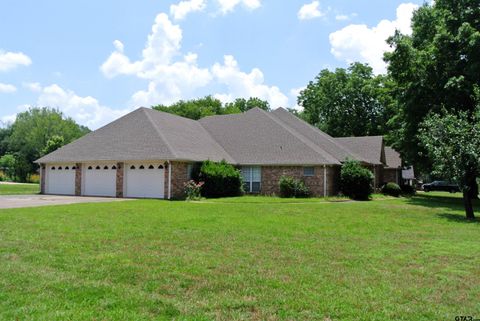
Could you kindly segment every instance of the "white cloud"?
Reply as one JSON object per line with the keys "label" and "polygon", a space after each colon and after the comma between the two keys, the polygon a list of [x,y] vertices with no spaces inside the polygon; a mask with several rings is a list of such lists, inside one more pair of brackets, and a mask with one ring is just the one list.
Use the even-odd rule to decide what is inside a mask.
{"label": "white cloud", "polygon": [[[226,86],[230,92],[217,94],[225,101],[240,97],[246,98],[253,96],[268,100],[272,106],[284,106],[288,105],[288,99],[277,87],[264,84],[263,74],[257,67],[249,73],[242,72],[233,56],[225,56],[224,64],[217,63],[210,67],[199,67],[197,54],[193,53],[181,54],[182,31],[178,25],[172,24],[167,15],[161,13],[157,17],[142,53],[142,58],[137,61],[132,61],[124,53],[124,45],[118,40],[114,41],[115,50],[100,68],[106,77],[111,78],[121,75],[131,75],[149,81],[148,88],[136,92],[132,95],[130,103],[135,106],[149,106],[157,104],[169,104],[181,99],[186,99],[195,97],[196,90],[210,86]],[[248,5],[255,6],[254,1]]]}
{"label": "white cloud", "polygon": [[250,73],[246,73],[240,70],[238,63],[233,56],[225,55],[223,64],[216,63],[212,68],[212,73],[217,81],[222,84],[226,85],[229,91],[228,94],[220,93],[215,96],[218,97],[229,100],[238,97],[257,97],[268,101],[272,108],[283,107],[288,106],[288,97],[283,94],[278,87],[264,84],[264,76],[260,69],[254,68]]}
{"label": "white cloud", "polygon": [[8,84],[0,83],[0,93],[12,93],[17,91],[17,89],[14,85]]}
{"label": "white cloud", "polygon": [[[96,129],[131,111],[130,109],[117,110],[101,105],[98,100],[90,96],[83,97],[78,95],[73,91],[64,89],[58,85],[54,84],[42,88],[39,84],[34,88],[39,89],[39,96],[35,105],[22,105],[18,107],[19,112],[26,110],[30,107],[35,106],[46,106],[59,109],[67,116],[71,117],[80,124],[87,126],[92,129]],[[13,122],[16,118],[16,114],[2,117],[1,121],[5,123]]]}
{"label": "white cloud", "polygon": [[0,50],[0,72],[3,72],[8,71],[14,69],[18,66],[29,66],[32,62],[30,58],[26,55],[24,53],[18,52],[7,52]]}
{"label": "white cloud", "polygon": [[29,90],[33,92],[40,92],[42,89],[41,84],[37,82],[25,82],[21,85]]}
{"label": "white cloud", "polygon": [[185,18],[190,12],[201,11],[205,9],[206,5],[206,1],[204,0],[184,0],[186,1],[181,1],[177,4],[174,4],[170,6],[170,13],[172,17],[176,20],[180,20]]}
{"label": "white cloud", "polygon": [[312,1],[312,2],[308,4],[304,4],[297,13],[298,19],[303,20],[307,20],[317,18],[324,16],[325,16],[326,13],[321,11],[320,8],[320,2],[318,1]]}
{"label": "white cloud", "polygon": [[397,15],[396,20],[391,21],[387,20],[380,21],[377,26],[370,28],[366,25],[362,24],[352,24],[340,30],[330,34],[331,53],[338,59],[350,63],[357,61],[368,63],[374,70],[377,74],[386,72],[386,65],[383,59],[383,54],[392,50],[386,42],[387,38],[393,35],[396,29],[405,34],[411,34],[411,20],[413,13],[419,6],[412,3],[403,3],[397,9]]}
{"label": "white cloud", "polygon": [[299,111],[304,110],[302,109],[304,108],[299,105],[298,104],[297,99],[301,92],[307,88],[306,86],[302,86],[304,87],[294,88],[290,90],[290,95],[292,100],[295,101],[295,104],[293,108]]}
{"label": "white cloud", "polygon": [[220,11],[224,14],[226,14],[233,11],[237,6],[241,4],[245,7],[250,10],[253,10],[258,8],[261,7],[261,0],[217,0],[217,2],[220,7]]}

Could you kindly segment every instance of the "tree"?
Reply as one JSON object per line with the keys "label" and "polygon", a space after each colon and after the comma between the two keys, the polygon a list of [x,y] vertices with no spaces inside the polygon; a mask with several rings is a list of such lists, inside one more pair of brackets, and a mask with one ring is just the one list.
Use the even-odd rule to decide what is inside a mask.
{"label": "tree", "polygon": [[73,119],[66,117],[58,110],[45,107],[43,108],[32,108],[27,111],[18,114],[16,120],[11,126],[11,132],[9,136],[6,140],[9,153],[14,154],[16,159],[16,173],[17,179],[24,181],[30,173],[36,169],[36,165],[32,162],[42,156],[48,141],[54,136],[62,136],[65,144],[70,142],[84,135],[90,131],[87,127],[78,125]]}
{"label": "tree", "polygon": [[46,146],[45,147],[42,152],[43,156],[44,155],[48,154],[56,150],[61,147],[65,144],[65,140],[64,140],[63,136],[53,135],[47,142]]}
{"label": "tree", "polygon": [[418,136],[419,126],[430,112],[438,112],[445,107],[449,112],[464,111],[472,113],[475,107],[474,98],[474,87],[480,83],[480,7],[477,0],[436,0],[433,5],[426,4],[416,11],[412,20],[413,34],[409,36],[398,33],[388,40],[394,51],[384,56],[389,63],[388,72],[396,86],[395,96],[399,103],[398,109],[389,123],[397,127],[387,139],[395,149],[400,151],[403,159],[415,166],[418,171],[429,172],[432,166],[433,160]]}
{"label": "tree", "polygon": [[6,154],[1,157],[0,158],[0,169],[4,172],[8,179],[13,180],[15,175],[15,156],[10,154]]}
{"label": "tree", "polygon": [[301,92],[297,103],[304,108],[302,117],[315,126],[333,136],[355,136],[380,135],[386,133],[386,123],[390,116],[394,100],[390,94],[391,82],[387,76],[375,76],[371,67],[360,63],[352,63],[348,69],[338,68],[333,72],[326,69],[321,71],[314,81],[310,82],[306,89]]}
{"label": "tree", "polygon": [[270,111],[270,106],[268,102],[260,99],[256,97],[252,97],[247,100],[243,98],[237,98],[234,102],[225,104],[225,109],[228,110],[233,110],[231,111],[237,110],[240,112],[245,112],[256,107],[262,109],[266,111]]}
{"label": "tree", "polygon": [[152,106],[153,109],[178,115],[184,117],[196,120],[207,116],[231,114],[241,113],[253,108],[258,107],[269,111],[269,103],[258,98],[250,98],[247,100],[243,98],[238,98],[233,102],[223,105],[221,101],[211,96],[207,96],[199,99],[187,100],[188,101],[181,100],[171,105],[162,105]]}
{"label": "tree", "polygon": [[444,109],[441,114],[434,113],[429,115],[420,126],[420,133],[419,138],[433,162],[434,173],[457,183],[463,193],[463,197],[466,215],[467,219],[475,219],[471,198],[470,191],[473,182],[478,172],[480,157],[480,106],[471,117],[467,112],[449,113]]}

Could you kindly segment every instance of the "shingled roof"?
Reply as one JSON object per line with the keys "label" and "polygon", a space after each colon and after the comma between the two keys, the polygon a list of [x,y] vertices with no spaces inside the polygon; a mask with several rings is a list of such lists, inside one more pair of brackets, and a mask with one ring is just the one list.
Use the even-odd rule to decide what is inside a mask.
{"label": "shingled roof", "polygon": [[344,146],[348,149],[366,159],[368,163],[376,165],[380,165],[385,163],[385,157],[383,141],[383,136],[364,136],[360,137],[347,137],[335,138],[336,141]]}
{"label": "shingled roof", "polygon": [[355,138],[355,143],[349,144],[350,139],[335,139],[296,117],[284,109],[278,109],[273,112],[267,112],[257,107],[241,114],[210,116],[197,121],[147,108],[140,108],[111,123],[37,160],[38,163],[103,161],[168,160],[193,161],[213,160],[217,161],[224,159],[231,164],[254,165],[338,165],[348,158],[379,165],[385,156],[381,154],[383,141],[381,137]]}
{"label": "shingled roof", "polygon": [[401,168],[402,164],[401,158],[399,153],[392,148],[390,147],[385,147],[385,153],[386,167],[389,168]]}
{"label": "shingled roof", "polygon": [[324,150],[307,138],[286,125],[270,113],[258,108],[254,108],[242,114],[238,114],[218,116],[212,116],[201,119],[200,122],[218,143],[235,159],[238,164],[253,165],[291,165],[306,164],[310,165],[327,164],[340,164],[339,160]]}
{"label": "shingled roof", "polygon": [[167,113],[157,111],[147,108],[140,108],[115,121],[37,160],[38,163],[76,161],[80,162],[91,161],[123,161],[146,160],[179,160],[202,161],[207,159],[216,160],[226,159],[229,163],[234,161],[197,121],[192,120]]}

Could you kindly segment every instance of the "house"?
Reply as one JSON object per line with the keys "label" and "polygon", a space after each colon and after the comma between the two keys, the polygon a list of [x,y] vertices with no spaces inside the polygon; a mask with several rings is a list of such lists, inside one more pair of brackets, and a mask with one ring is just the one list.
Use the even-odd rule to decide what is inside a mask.
{"label": "house", "polygon": [[399,153],[390,147],[385,147],[386,163],[383,172],[383,180],[386,182],[394,182],[398,184],[398,185],[402,185],[402,179],[404,176],[402,170],[402,161]]}
{"label": "house", "polygon": [[[206,160],[219,161],[223,159],[241,169],[247,193],[279,194],[278,181],[283,174],[303,180],[315,197],[338,194],[340,166],[347,159],[355,159],[374,170],[381,165],[384,153],[372,156],[324,133],[281,108],[271,112],[256,108],[241,114],[210,116],[197,121],[146,108],[140,108],[37,160],[41,170],[41,192],[47,194],[152,198],[183,198],[183,184],[190,179],[192,164]],[[380,141],[383,147],[383,140],[375,139],[376,144]]]}
{"label": "house", "polygon": [[378,189],[384,184],[383,171],[386,163],[385,148],[383,138],[383,136],[364,136],[362,137],[347,137],[335,138],[337,142],[343,145],[354,152],[362,156],[367,161],[366,167],[370,169],[374,175],[374,187]]}

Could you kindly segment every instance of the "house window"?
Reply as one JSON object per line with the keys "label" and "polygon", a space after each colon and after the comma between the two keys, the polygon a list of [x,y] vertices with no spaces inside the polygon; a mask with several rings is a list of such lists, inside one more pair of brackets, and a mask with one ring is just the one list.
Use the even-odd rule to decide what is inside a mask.
{"label": "house window", "polygon": [[188,164],[187,167],[187,180],[191,180],[192,179],[193,169],[193,164]]}
{"label": "house window", "polygon": [[261,188],[261,167],[255,166],[245,166],[241,168],[244,184],[244,188],[245,192],[250,193],[259,193]]}
{"label": "house window", "polygon": [[304,167],[304,176],[309,177],[315,176],[314,175],[314,171],[315,173],[314,167]]}

